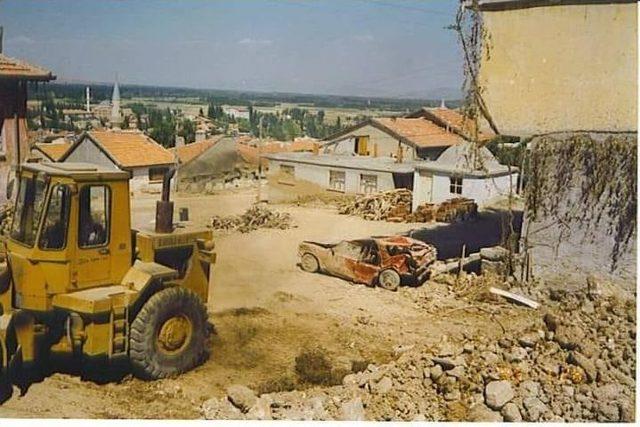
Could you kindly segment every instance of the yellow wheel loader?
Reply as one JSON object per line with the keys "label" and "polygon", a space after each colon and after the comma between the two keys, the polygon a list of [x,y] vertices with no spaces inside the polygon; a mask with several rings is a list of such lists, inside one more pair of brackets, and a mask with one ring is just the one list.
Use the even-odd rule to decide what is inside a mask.
{"label": "yellow wheel loader", "polygon": [[156,221],[154,230],[133,230],[131,226],[129,173],[84,163],[26,163],[17,172],[18,184],[12,223],[6,245],[6,263],[0,270],[0,394],[25,373],[58,358],[74,361],[103,363],[128,361],[134,374],[144,379],[156,379],[183,373],[202,363],[207,356],[208,325],[206,307],[209,290],[210,266],[216,261],[211,231],[173,227],[173,203],[169,199],[169,186],[173,173],[171,169],[164,178],[161,200],[156,202]]}

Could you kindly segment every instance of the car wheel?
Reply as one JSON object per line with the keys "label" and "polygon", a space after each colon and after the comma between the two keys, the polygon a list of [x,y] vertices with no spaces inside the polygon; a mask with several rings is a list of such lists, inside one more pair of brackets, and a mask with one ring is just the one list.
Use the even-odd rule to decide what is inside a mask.
{"label": "car wheel", "polygon": [[396,291],[400,285],[401,279],[399,274],[395,270],[387,269],[382,271],[379,275],[378,280],[378,285],[384,289],[392,291]]}
{"label": "car wheel", "polygon": [[316,257],[313,255],[309,253],[305,253],[301,258],[301,267],[304,271],[308,272],[313,273],[317,272],[319,269],[319,263]]}

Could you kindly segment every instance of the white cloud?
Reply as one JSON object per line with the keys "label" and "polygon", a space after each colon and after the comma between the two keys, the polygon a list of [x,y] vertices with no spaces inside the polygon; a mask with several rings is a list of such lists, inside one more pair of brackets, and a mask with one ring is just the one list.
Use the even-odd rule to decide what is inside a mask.
{"label": "white cloud", "polygon": [[18,36],[7,38],[6,43],[8,45],[27,45],[34,44],[35,40],[27,36],[23,35],[18,35]]}
{"label": "white cloud", "polygon": [[245,45],[265,46],[273,44],[272,40],[264,39],[259,39],[245,38],[238,41],[238,44]]}

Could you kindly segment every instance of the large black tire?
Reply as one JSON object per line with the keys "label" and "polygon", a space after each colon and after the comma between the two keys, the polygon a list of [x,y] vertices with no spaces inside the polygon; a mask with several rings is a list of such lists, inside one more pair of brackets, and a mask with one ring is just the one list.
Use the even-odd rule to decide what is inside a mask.
{"label": "large black tire", "polygon": [[307,272],[314,273],[319,272],[319,263],[317,258],[312,254],[308,253],[304,253],[301,258],[301,262],[300,264],[302,269]]}
{"label": "large black tire", "polygon": [[131,325],[129,355],[133,373],[139,378],[151,380],[173,376],[189,371],[203,362],[208,355],[207,342],[209,330],[207,320],[206,308],[195,293],[182,287],[172,287],[157,292],[144,304]]}

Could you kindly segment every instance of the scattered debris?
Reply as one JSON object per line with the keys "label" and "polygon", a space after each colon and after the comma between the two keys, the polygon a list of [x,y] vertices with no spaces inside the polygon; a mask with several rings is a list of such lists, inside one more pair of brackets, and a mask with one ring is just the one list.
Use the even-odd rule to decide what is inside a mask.
{"label": "scattered debris", "polygon": [[13,205],[9,203],[6,203],[0,207],[0,237],[6,237],[10,234],[10,229],[13,216]]}
{"label": "scattered debris", "polygon": [[291,214],[273,211],[262,205],[254,205],[241,215],[227,216],[215,216],[211,217],[210,227],[219,230],[236,230],[245,233],[256,230],[260,228],[265,228],[286,229],[292,227]]}
{"label": "scattered debris", "polygon": [[539,303],[523,296],[497,288],[492,287],[488,290],[493,294],[502,296],[510,300],[527,306],[531,308],[536,309],[539,307]]}
{"label": "scattered debris", "polygon": [[408,218],[408,222],[431,222],[433,221],[447,223],[469,220],[477,217],[478,208],[477,204],[471,199],[459,197],[450,199],[438,204],[430,203],[426,203],[418,206],[415,211]]}

